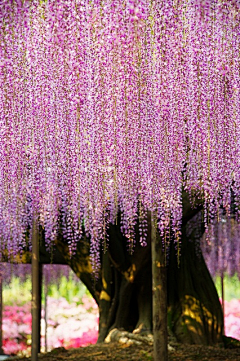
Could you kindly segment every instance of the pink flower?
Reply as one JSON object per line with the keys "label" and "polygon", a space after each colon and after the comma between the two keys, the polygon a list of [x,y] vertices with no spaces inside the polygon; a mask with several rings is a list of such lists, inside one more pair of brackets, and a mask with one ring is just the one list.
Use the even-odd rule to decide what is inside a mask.
{"label": "pink flower", "polygon": [[88,332],[84,332],[81,338],[80,337],[76,338],[73,338],[68,341],[65,347],[68,349],[71,348],[85,347],[88,345],[97,343],[98,333],[97,331],[90,331]]}
{"label": "pink flower", "polygon": [[23,342],[17,343],[16,340],[12,340],[11,339],[7,340],[3,340],[3,350],[5,354],[9,355],[13,355],[21,353],[21,351],[26,350],[27,350],[28,346],[24,343]]}

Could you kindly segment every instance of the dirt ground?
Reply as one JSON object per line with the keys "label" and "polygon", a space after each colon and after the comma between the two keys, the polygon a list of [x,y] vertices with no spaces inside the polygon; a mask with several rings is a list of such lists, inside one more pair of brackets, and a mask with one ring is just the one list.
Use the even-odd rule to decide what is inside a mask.
{"label": "dirt ground", "polygon": [[[39,361],[61,361],[65,360],[78,361],[149,361],[153,360],[152,350],[152,346],[146,345],[122,345],[118,343],[111,343],[109,344],[98,344],[76,349],[66,350],[62,348],[55,349],[48,353],[39,355]],[[169,351],[169,361],[240,361],[240,348],[226,349],[222,347],[213,347],[190,345],[186,345],[174,344],[174,350]],[[14,357],[7,360],[29,361],[30,359],[25,357],[19,358]]]}

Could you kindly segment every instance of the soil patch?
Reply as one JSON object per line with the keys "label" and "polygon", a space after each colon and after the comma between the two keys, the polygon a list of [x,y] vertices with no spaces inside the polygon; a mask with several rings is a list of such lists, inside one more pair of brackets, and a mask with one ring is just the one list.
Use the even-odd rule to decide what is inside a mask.
{"label": "soil patch", "polygon": [[[112,343],[108,344],[98,344],[80,348],[67,350],[63,348],[55,349],[48,353],[39,355],[39,361],[60,361],[64,360],[85,361],[149,361],[153,360],[152,346],[146,345],[122,345],[118,343]],[[169,361],[240,361],[240,348],[226,349],[222,347],[215,347],[191,345],[174,344],[174,350],[169,351]],[[28,361],[31,359],[24,357],[16,357],[8,359],[10,360]]]}

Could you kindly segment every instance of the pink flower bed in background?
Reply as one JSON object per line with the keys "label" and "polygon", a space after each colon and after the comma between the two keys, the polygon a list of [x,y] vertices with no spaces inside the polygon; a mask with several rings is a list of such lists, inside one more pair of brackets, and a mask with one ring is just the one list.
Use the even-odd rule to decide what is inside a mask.
{"label": "pink flower bed in background", "polygon": [[[70,304],[64,298],[56,299],[48,297],[47,308],[47,341],[48,351],[56,347],[75,348],[91,344],[96,343],[98,335],[98,307],[94,300],[85,296],[81,299],[83,304],[79,305],[75,302]],[[3,310],[3,350],[5,354],[12,355],[16,354],[21,355],[30,355],[31,349],[31,302],[22,306],[5,306]],[[45,331],[44,310],[42,310],[41,329],[41,351],[45,352]]]}
{"label": "pink flower bed in background", "polygon": [[[94,300],[84,296],[82,300],[83,304],[77,306],[76,302],[69,304],[63,297],[58,300],[48,297],[47,317],[48,315],[47,336],[48,351],[56,347],[75,348],[82,347],[96,343],[98,334],[98,308]],[[29,303],[22,306],[5,306],[3,312],[3,349],[5,354],[30,355],[31,335],[31,304]],[[240,340],[240,300],[233,299],[229,302],[225,301],[225,329],[226,335]],[[45,323],[42,317],[41,324],[41,337],[42,351],[45,351],[44,347],[45,341],[44,337],[45,333]]]}
{"label": "pink flower bed in background", "polygon": [[229,302],[225,301],[224,303],[225,307],[225,330],[226,336],[229,336],[237,339],[240,340],[240,300],[236,299],[233,299]]}
{"label": "pink flower bed in background", "polygon": [[5,354],[13,355],[14,354],[30,354],[31,330],[31,303],[28,303],[23,306],[4,306],[3,311],[3,322],[2,326],[3,336],[3,350]]}
{"label": "pink flower bed in background", "polygon": [[[63,297],[57,300],[50,297],[48,297],[48,310],[47,308],[48,324],[47,335],[48,351],[57,347],[63,347],[67,348],[85,346],[96,343],[98,335],[98,307],[95,301],[88,297],[84,296],[81,301],[84,304],[78,305],[74,303],[69,304]],[[42,319],[42,345],[44,345],[44,340],[45,326]]]}

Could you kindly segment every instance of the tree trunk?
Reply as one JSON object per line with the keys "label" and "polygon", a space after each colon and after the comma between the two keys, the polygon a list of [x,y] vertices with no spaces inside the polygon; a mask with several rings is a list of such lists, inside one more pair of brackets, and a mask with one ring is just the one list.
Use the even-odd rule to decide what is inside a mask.
{"label": "tree trunk", "polygon": [[[106,253],[102,252],[101,257],[101,268],[98,279],[94,279],[90,259],[90,242],[86,236],[78,243],[76,254],[70,257],[67,242],[60,233],[56,242],[56,250],[51,254],[47,253],[44,243],[44,230],[40,235],[40,263],[53,263],[68,264],[87,287],[99,306],[100,317],[99,322],[99,335],[98,342],[103,342],[108,335],[108,340],[119,339],[119,331],[128,331],[128,336],[134,334],[133,338],[151,335],[153,331],[152,312],[152,273],[151,250],[151,221],[149,217],[148,224],[147,247],[142,247],[139,242],[138,224],[135,229],[136,237],[135,249],[132,255],[127,252],[127,239],[121,234],[119,225],[109,225],[109,245]],[[216,289],[203,259],[199,245],[199,240],[204,231],[202,226],[201,215],[198,217],[200,207],[193,210],[185,194],[183,194],[183,202],[184,206],[182,224],[181,252],[180,259],[176,256],[175,246],[172,240],[168,256],[167,276],[168,302],[168,331],[170,336],[174,336],[179,342],[197,344],[214,344],[222,341],[223,315]],[[27,249],[22,258],[26,263],[31,261],[31,254]]]}
{"label": "tree trunk", "polygon": [[[58,238],[58,248],[64,255],[67,262],[86,285],[99,305],[100,316],[99,327],[99,337],[98,342],[102,342],[109,335],[108,340],[119,338],[119,333],[115,332],[109,333],[113,330],[123,330],[140,335],[148,335],[153,333],[152,318],[152,280],[151,257],[151,223],[150,221],[146,247],[140,247],[138,231],[136,226],[136,241],[135,250],[131,256],[127,251],[127,241],[121,234],[119,226],[111,225],[109,229],[109,244],[107,252],[102,254],[102,266],[98,281],[93,280],[89,256],[89,243],[86,237],[81,245],[79,244],[76,255],[70,258],[67,252],[67,247],[63,239]],[[182,228],[181,251],[180,260],[176,255],[175,242],[171,243],[170,252],[168,258],[167,276],[168,299],[168,330],[179,342],[197,344],[214,344],[222,341],[223,315],[216,289],[202,256],[199,244],[199,240],[203,232],[201,218],[195,218],[197,211],[190,217],[184,215],[186,222]]]}
{"label": "tree trunk", "polygon": [[222,341],[223,315],[221,306],[215,286],[206,265],[201,252],[199,244],[199,223],[201,226],[201,213],[198,218],[194,217],[192,220],[192,224],[184,226],[182,230],[182,234],[181,255],[179,265],[178,264],[173,243],[170,252],[170,257],[168,271],[168,308],[169,326],[173,333],[180,342],[185,343],[209,345],[217,343]]}

